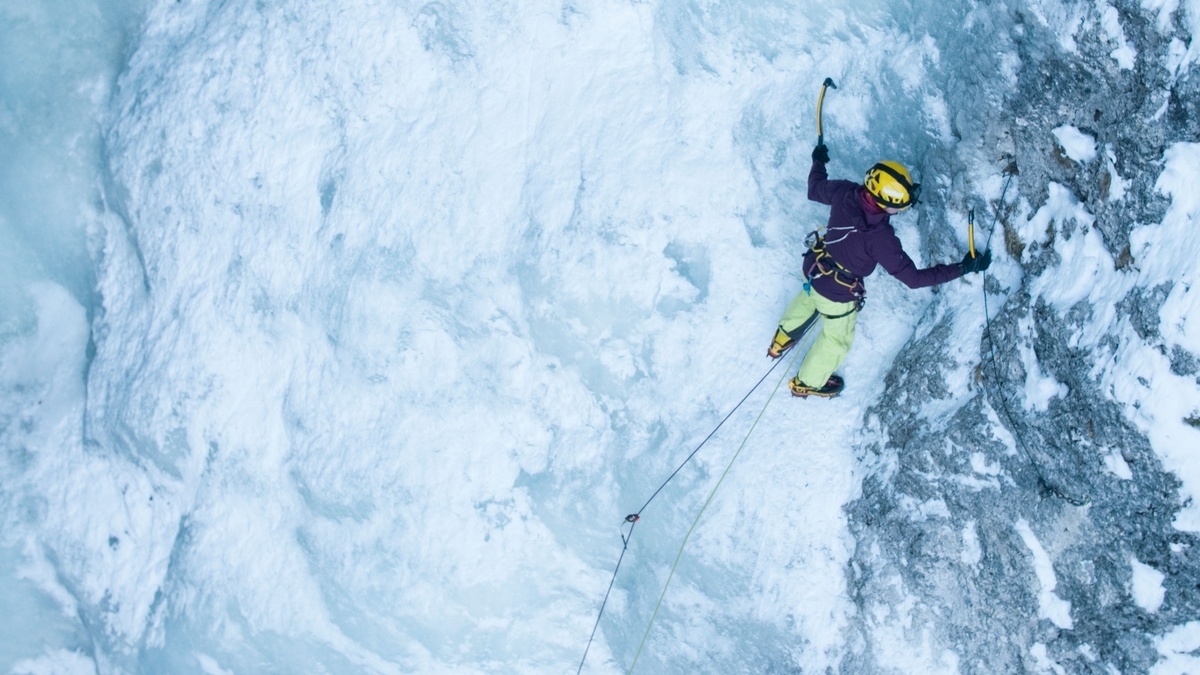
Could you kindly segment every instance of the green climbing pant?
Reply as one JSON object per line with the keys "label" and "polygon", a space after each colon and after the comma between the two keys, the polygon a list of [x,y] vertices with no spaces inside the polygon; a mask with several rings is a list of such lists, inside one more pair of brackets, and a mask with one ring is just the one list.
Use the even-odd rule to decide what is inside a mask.
{"label": "green climbing pant", "polygon": [[854,302],[834,302],[822,296],[815,290],[801,290],[788,306],[780,320],[780,327],[790,334],[801,326],[816,312],[822,313],[821,330],[799,368],[798,379],[807,386],[818,388],[823,387],[848,353],[854,337],[857,311],[851,311],[854,307]]}

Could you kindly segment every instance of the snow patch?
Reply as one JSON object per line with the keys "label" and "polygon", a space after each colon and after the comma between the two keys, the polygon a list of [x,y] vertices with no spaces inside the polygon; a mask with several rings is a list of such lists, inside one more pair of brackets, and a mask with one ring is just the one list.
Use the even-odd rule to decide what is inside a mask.
{"label": "snow patch", "polygon": [[[1167,352],[1175,347],[1200,354],[1200,269],[1195,264],[1194,252],[1178,243],[1192,240],[1200,222],[1200,192],[1194,188],[1200,181],[1200,143],[1175,143],[1164,152],[1164,168],[1156,182],[1156,189],[1170,198],[1171,202],[1160,223],[1144,225],[1130,233],[1130,250],[1136,260],[1154,261],[1142,266],[1137,278],[1138,284],[1146,289],[1168,284],[1171,290],[1159,310],[1159,332]],[[1124,341],[1106,378],[1116,399],[1125,405],[1129,417],[1146,435],[1165,468],[1175,474],[1181,482],[1180,492],[1185,506],[1176,514],[1175,527],[1185,531],[1200,532],[1200,463],[1195,460],[1195,449],[1200,446],[1200,430],[1186,421],[1197,416],[1194,377],[1178,375],[1172,372],[1169,358],[1160,351],[1160,346],[1134,340]]]}
{"label": "snow patch", "polygon": [[922,522],[934,518],[950,518],[951,514],[946,503],[943,499],[935,499],[919,501],[908,495],[904,495],[899,500],[900,505],[914,522]]}
{"label": "snow patch", "polygon": [[1040,591],[1038,597],[1039,617],[1049,620],[1061,629],[1073,629],[1073,622],[1070,615],[1071,603],[1058,597],[1054,592],[1057,582],[1052,563],[1047,553],[1033,532],[1026,520],[1020,519],[1014,525],[1033,557],[1034,570],[1040,585]]}
{"label": "snow patch", "polygon": [[994,438],[1005,446],[1005,454],[1010,457],[1018,455],[1017,439],[1013,435],[1001,421],[995,409],[990,403],[986,410],[990,428]]}
{"label": "snow patch", "polygon": [[1047,28],[1055,34],[1060,48],[1069,53],[1078,54],[1078,48],[1074,37],[1082,25],[1087,6],[1065,3],[1060,0],[1030,0],[1029,7],[1034,16]]}
{"label": "snow patch", "polygon": [[[1169,44],[1167,50],[1167,56],[1163,64],[1165,68],[1172,77],[1177,77],[1181,68],[1187,60],[1189,52],[1188,45],[1178,38],[1173,38]],[[1169,99],[1165,99],[1161,108],[1158,112],[1157,110],[1154,118],[1157,122],[1165,112],[1169,103]]]}
{"label": "snow patch", "polygon": [[1131,480],[1133,477],[1132,470],[1119,449],[1113,449],[1103,456],[1104,465],[1107,470],[1114,475],[1124,480]]}
{"label": "snow patch", "polygon": [[[1069,388],[1064,384],[1059,382],[1051,376],[1043,373],[1034,350],[1027,342],[1022,341],[1018,349],[1021,355],[1024,368],[1026,373],[1025,388],[1025,396],[1022,405],[1026,411],[1044,412],[1048,410],[1050,402],[1056,398],[1066,396],[1069,392]],[[1032,318],[1026,317],[1020,321],[1022,332],[1032,331]]]}
{"label": "snow patch", "polygon": [[1076,213],[1082,231],[1076,230],[1069,237],[1059,237],[1055,242],[1055,250],[1060,256],[1057,274],[1039,276],[1031,285],[1031,293],[1036,297],[1041,297],[1062,314],[1081,301],[1088,301],[1098,313],[1101,320],[1113,318],[1105,309],[1122,296],[1132,283],[1133,279],[1116,277],[1113,273],[1115,267],[1113,259],[1096,228],[1090,226],[1091,221],[1081,219],[1086,212],[1081,206]]}
{"label": "snow patch", "polygon": [[1156,640],[1155,645],[1161,658],[1149,672],[1149,675],[1194,675],[1200,672],[1200,656],[1195,655],[1200,649],[1200,621],[1193,621],[1173,629]]}
{"label": "snow patch", "polygon": [[961,555],[961,559],[964,564],[973,566],[979,563],[982,559],[982,549],[979,541],[976,521],[971,520],[964,527],[962,531],[963,547]]}
{"label": "snow patch", "polygon": [[1137,52],[1129,43],[1121,24],[1118,10],[1109,3],[1100,0],[1097,5],[1101,15],[1101,25],[1110,39],[1118,45],[1110,54],[1117,62],[1120,68],[1128,70],[1134,68]]}
{"label": "snow patch", "polygon": [[1069,189],[1055,182],[1049,182],[1047,202],[1031,217],[1018,227],[1018,232],[1027,246],[1022,259],[1027,261],[1033,244],[1041,245],[1048,241],[1051,230],[1055,223],[1064,224],[1071,222],[1089,224],[1093,222],[1094,218]]}
{"label": "snow patch", "polygon": [[1156,613],[1164,602],[1165,590],[1162,583],[1166,576],[1156,569],[1139,561],[1136,557],[1131,556],[1131,566],[1132,570],[1131,589],[1132,595],[1137,605],[1150,614]]}
{"label": "snow patch", "polygon": [[1156,268],[1161,270],[1159,277],[1176,280],[1182,274],[1193,269],[1194,257],[1187,248],[1176,244],[1193,233],[1195,221],[1200,214],[1200,192],[1194,188],[1200,181],[1200,142],[1174,143],[1166,149],[1162,158],[1164,167],[1155,184],[1155,189],[1170,198],[1171,202],[1160,224],[1151,224],[1137,228],[1131,235],[1131,253],[1140,258],[1153,256]]}
{"label": "snow patch", "polygon": [[1115,152],[1111,144],[1105,145],[1105,162],[1110,180],[1107,199],[1111,202],[1119,201],[1123,199],[1132,181],[1127,180],[1120,176],[1116,168],[1115,162],[1116,162]]}
{"label": "snow patch", "polygon": [[1091,136],[1084,133],[1072,125],[1064,125],[1054,129],[1053,133],[1066,156],[1079,163],[1085,163],[1095,158],[1097,154],[1097,147],[1095,139]]}
{"label": "snow patch", "polygon": [[1141,0],[1141,8],[1157,13],[1157,27],[1160,32],[1167,32],[1171,29],[1172,15],[1179,6],[1179,0]]}
{"label": "snow patch", "polygon": [[1095,345],[1109,333],[1113,324],[1118,322],[1116,306],[1129,292],[1138,281],[1133,275],[1118,273],[1114,260],[1094,222],[1094,218],[1074,194],[1062,186],[1050,183],[1048,202],[1031,218],[1031,222],[1045,223],[1044,227],[1055,231],[1054,250],[1058,257],[1055,274],[1041,274],[1030,285],[1031,295],[1046,302],[1060,313],[1065,313],[1080,303],[1086,303],[1090,312],[1089,323],[1074,331],[1069,340],[1071,346]]}
{"label": "snow patch", "polygon": [[1034,664],[1039,673],[1052,673],[1055,675],[1066,675],[1065,669],[1055,661],[1049,657],[1047,646],[1043,643],[1037,642],[1030,649],[1030,653],[1034,660]]}
{"label": "snow patch", "polygon": [[[1160,32],[1169,36],[1173,31],[1173,17],[1176,11],[1182,9],[1181,23],[1190,36],[1189,45],[1179,57],[1178,62],[1167,68],[1175,73],[1200,59],[1200,0],[1182,0],[1182,8],[1180,0],[1142,0],[1141,4],[1143,8],[1157,13],[1157,27]],[[1184,44],[1177,39],[1172,42],[1172,52],[1176,49],[1175,41]]]}
{"label": "snow patch", "polygon": [[973,471],[980,474],[991,476],[996,476],[1000,474],[1001,470],[999,463],[989,463],[985,454],[977,452],[971,455],[970,461]]}

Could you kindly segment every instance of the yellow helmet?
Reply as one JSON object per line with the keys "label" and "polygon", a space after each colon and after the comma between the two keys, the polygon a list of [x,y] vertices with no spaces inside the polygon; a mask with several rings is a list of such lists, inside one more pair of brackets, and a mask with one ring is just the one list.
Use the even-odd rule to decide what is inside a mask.
{"label": "yellow helmet", "polygon": [[920,184],[913,182],[911,176],[905,167],[897,162],[891,161],[882,161],[875,164],[866,174],[864,181],[864,185],[880,207],[885,208],[889,207],[903,209],[907,208],[917,201],[920,191]]}

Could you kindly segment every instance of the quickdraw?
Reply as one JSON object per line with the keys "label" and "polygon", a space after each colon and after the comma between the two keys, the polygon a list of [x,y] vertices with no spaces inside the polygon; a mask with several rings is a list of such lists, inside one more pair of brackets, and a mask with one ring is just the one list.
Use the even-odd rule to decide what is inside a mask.
{"label": "quickdraw", "polygon": [[808,235],[806,242],[811,252],[815,254],[814,262],[805,272],[806,281],[804,287],[807,292],[811,292],[813,278],[831,276],[836,283],[848,289],[854,298],[854,306],[851,310],[835,316],[823,315],[828,319],[841,318],[861,309],[865,303],[865,287],[861,278],[837,262],[827,250],[824,239],[817,230]]}

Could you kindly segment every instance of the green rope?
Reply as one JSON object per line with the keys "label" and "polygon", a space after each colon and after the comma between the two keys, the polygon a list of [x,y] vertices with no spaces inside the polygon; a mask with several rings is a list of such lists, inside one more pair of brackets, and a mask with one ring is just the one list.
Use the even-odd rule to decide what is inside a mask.
{"label": "green rope", "polygon": [[685,547],[704,512],[711,502],[720,486],[736,460],[746,445],[750,437],[782,383],[791,371],[798,357],[802,350],[794,348],[795,354],[784,373],[773,390],[719,479],[711,491],[684,538],[670,571],[668,578],[664,586],[632,663],[627,671],[627,675],[632,674],[661,606]]}

